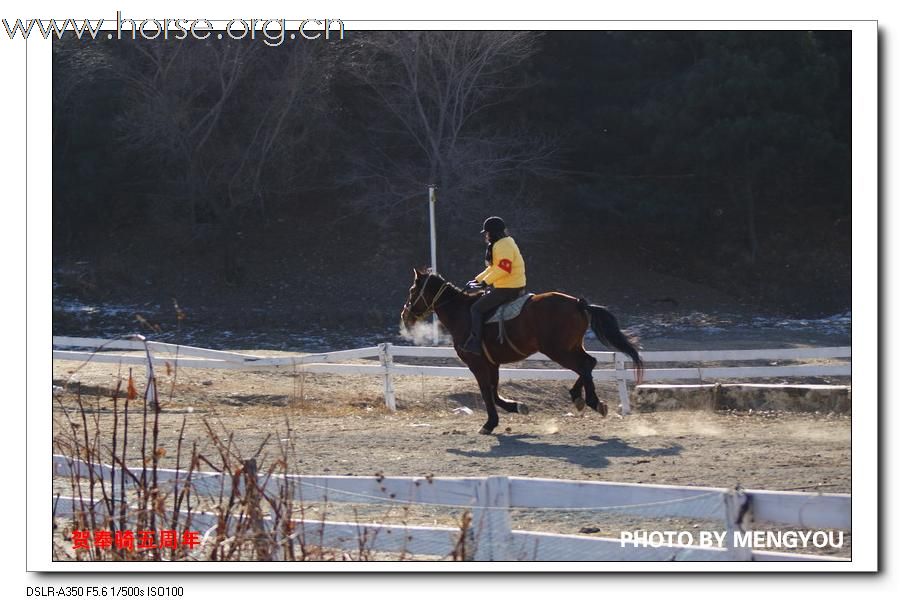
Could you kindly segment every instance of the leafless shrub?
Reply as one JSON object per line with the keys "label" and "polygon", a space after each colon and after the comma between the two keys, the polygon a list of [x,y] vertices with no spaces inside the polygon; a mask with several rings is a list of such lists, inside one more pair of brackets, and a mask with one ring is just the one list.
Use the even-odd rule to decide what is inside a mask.
{"label": "leafless shrub", "polygon": [[[75,408],[70,408],[58,395],[56,399],[60,414],[53,442],[54,451],[69,459],[67,483],[56,488],[70,491],[65,498],[58,493],[54,502],[54,558],[58,560],[101,561],[175,561],[182,560],[243,561],[367,560],[411,558],[405,550],[393,555],[377,554],[372,545],[381,528],[359,523],[356,509],[354,515],[358,528],[357,549],[341,552],[326,545],[323,527],[313,539],[300,527],[305,518],[305,505],[300,502],[289,470],[298,456],[292,425],[287,415],[282,432],[267,435],[252,452],[243,453],[237,444],[235,434],[211,419],[203,418],[203,439],[186,441],[186,417],[182,417],[173,460],[176,474],[161,478],[160,461],[170,452],[159,443],[161,406],[154,376],[142,396],[135,392],[131,370],[126,379],[120,378],[111,394],[113,430],[101,426],[101,393],[94,394],[96,406],[88,405],[75,382]],[[197,547],[180,539],[173,546],[133,547],[101,544],[97,533],[141,533],[198,533]],[[201,471],[222,476],[215,491],[197,481]],[[140,430],[140,439],[129,441],[130,423]],[[275,436],[277,451],[271,457],[264,451]],[[78,547],[74,546],[77,534],[92,534]],[[58,512],[62,503],[72,504],[72,512]]]}

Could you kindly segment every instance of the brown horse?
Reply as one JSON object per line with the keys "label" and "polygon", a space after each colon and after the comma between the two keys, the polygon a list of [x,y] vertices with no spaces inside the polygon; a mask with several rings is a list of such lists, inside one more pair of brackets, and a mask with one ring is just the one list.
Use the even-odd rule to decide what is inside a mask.
{"label": "brown horse", "polygon": [[583,345],[584,336],[589,326],[600,340],[630,357],[634,363],[637,382],[642,379],[643,363],[634,345],[620,330],[614,316],[602,306],[588,304],[586,300],[555,292],[534,295],[526,304],[518,317],[505,323],[509,341],[505,344],[498,343],[492,333],[486,333],[482,355],[466,352],[460,349],[470,333],[470,307],[479,295],[466,293],[436,274],[414,270],[414,281],[401,314],[402,323],[409,329],[434,312],[445,328],[451,333],[457,354],[476,377],[489,418],[479,431],[489,435],[498,424],[497,405],[507,412],[527,414],[527,407],[498,395],[499,364],[521,361],[533,353],[541,352],[562,366],[577,373],[578,379],[570,391],[571,400],[580,411],[585,403],[605,417],[607,409],[596,394],[591,373],[598,361],[586,352]]}

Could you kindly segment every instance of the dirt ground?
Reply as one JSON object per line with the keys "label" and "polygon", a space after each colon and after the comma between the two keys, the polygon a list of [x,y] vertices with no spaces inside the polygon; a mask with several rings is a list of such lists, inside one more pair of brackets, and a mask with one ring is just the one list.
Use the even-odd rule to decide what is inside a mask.
{"label": "dirt ground", "polygon": [[[798,413],[741,414],[683,411],[617,416],[615,387],[599,383],[598,391],[611,410],[606,418],[588,410],[577,414],[568,400],[567,382],[504,382],[501,394],[528,404],[530,415],[502,414],[495,436],[477,434],[486,416],[473,379],[395,377],[397,412],[390,412],[384,405],[380,378],[285,372],[180,369],[157,372],[162,410],[160,424],[161,467],[173,467],[179,434],[184,422],[183,450],[196,441],[202,454],[217,455],[203,421],[225,438],[231,433],[239,452],[249,457],[260,449],[263,461],[279,458],[279,443],[293,442],[290,472],[312,474],[414,476],[480,476],[497,475],[723,487],[792,491],[851,492],[851,415]],[[113,365],[54,361],[54,435],[62,439],[70,429],[66,415],[81,403],[102,433],[113,429],[113,391],[120,379],[125,390],[129,370]],[[536,513],[513,516],[514,528],[538,528],[574,534],[606,522],[584,513]],[[139,460],[141,431],[140,402],[131,403],[128,461]],[[138,369],[135,381],[140,392],[144,389],[144,371]],[[669,528],[694,527],[691,522],[678,520]],[[849,533],[842,553],[850,557]],[[604,535],[613,531],[605,528],[593,533]]]}

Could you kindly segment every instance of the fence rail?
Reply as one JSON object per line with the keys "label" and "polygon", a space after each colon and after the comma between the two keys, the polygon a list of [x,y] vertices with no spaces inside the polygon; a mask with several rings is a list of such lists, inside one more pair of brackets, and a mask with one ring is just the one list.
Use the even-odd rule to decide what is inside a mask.
{"label": "fence rail", "polygon": [[[468,556],[476,560],[596,561],[607,560],[690,560],[825,561],[839,558],[750,549],[746,547],[664,546],[654,548],[625,545],[620,539],[556,534],[510,529],[511,510],[611,511],[630,516],[655,517],[670,516],[724,522],[728,533],[740,530],[745,521],[777,523],[810,529],[819,528],[847,530],[851,529],[851,495],[730,489],[494,476],[483,478],[271,475],[259,478],[261,490],[268,495],[290,490],[294,500],[451,507],[472,512],[471,530],[466,539],[474,544]],[[359,550],[363,543],[369,550],[448,556],[462,538],[460,528],[319,521],[301,521],[297,530],[298,536],[343,550]],[[189,480],[186,471],[157,469],[157,483],[164,491],[173,486],[190,486],[194,495],[229,495],[235,485],[238,496],[244,493],[244,481],[216,472],[194,472]],[[96,481],[111,478],[113,467],[54,454],[53,476],[91,478]],[[63,496],[56,502],[56,516],[65,517],[84,510],[85,501]],[[218,525],[215,515],[193,512],[193,528],[206,530]],[[265,519],[272,528],[274,519]],[[132,469],[136,476],[142,469]]]}
{"label": "fence rail", "polygon": [[[458,357],[452,347],[426,347],[396,346],[386,342],[378,346],[339,351],[280,357],[268,357],[148,341],[95,339],[54,336],[53,347],[92,349],[93,351],[53,349],[53,359],[87,362],[150,365],[161,365],[165,363],[182,368],[300,370],[307,372],[346,375],[378,376],[383,378],[385,404],[392,410],[396,409],[393,376],[471,377],[466,367],[405,364],[394,363],[396,357],[413,358],[454,359]],[[850,360],[852,347],[818,347],[814,348],[694,351],[644,351],[640,354],[646,363],[699,363],[698,367],[678,367],[646,369],[643,376],[647,382],[788,377],[850,377],[852,363],[812,363],[788,365],[721,366],[701,365],[723,362],[765,361]],[[626,365],[625,357],[620,353],[605,351],[590,351],[601,365],[593,372],[597,380],[614,381],[617,385],[622,414],[631,413],[628,385],[634,378],[634,370]],[[542,368],[500,368],[500,380],[574,380],[575,374],[569,370]],[[378,364],[351,364],[343,362],[377,358]],[[528,357],[527,361],[549,361],[544,355],[535,354]],[[143,350],[141,355],[108,352]]]}

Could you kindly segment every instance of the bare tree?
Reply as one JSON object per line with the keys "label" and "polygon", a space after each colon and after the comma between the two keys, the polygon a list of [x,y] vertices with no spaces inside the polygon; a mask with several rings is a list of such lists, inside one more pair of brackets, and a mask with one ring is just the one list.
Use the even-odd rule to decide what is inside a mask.
{"label": "bare tree", "polygon": [[[522,130],[506,132],[484,120],[493,107],[508,101],[528,86],[522,71],[516,69],[535,52],[537,35],[529,32],[467,31],[373,33],[363,40],[361,57],[367,58],[355,66],[355,73],[367,86],[382,113],[391,115],[392,121],[374,121],[368,127],[374,142],[370,155],[360,157],[347,178],[353,182],[368,181],[372,188],[366,201],[368,206],[378,208],[383,215],[414,198],[423,198],[425,184],[438,184],[446,200],[450,198],[463,202],[466,195],[489,189],[503,181],[521,181],[525,175],[554,171],[553,158],[555,148],[548,140],[527,134]],[[408,142],[409,151],[381,146],[381,140]],[[452,209],[462,213],[461,205]]]}
{"label": "bare tree", "polygon": [[110,68],[108,55],[103,48],[93,44],[80,41],[70,34],[64,36],[53,42],[52,51],[53,82],[52,93],[52,132],[54,148],[61,146],[65,147],[66,142],[59,142],[61,124],[78,112],[83,112],[85,108],[78,108],[72,103],[78,90],[87,86],[94,86]]}
{"label": "bare tree", "polygon": [[132,55],[120,63],[122,78],[131,86],[131,104],[119,123],[122,145],[153,159],[154,165],[167,171],[153,187],[151,198],[163,203],[178,202],[178,209],[186,212],[176,220],[181,225],[201,224],[229,228],[248,211],[266,215],[272,193],[290,193],[316,158],[311,156],[278,155],[283,151],[295,152],[311,140],[311,126],[316,123],[324,106],[320,93],[325,86],[322,45],[292,45],[276,51],[245,41],[195,41],[178,45],[140,41],[132,44]]}

